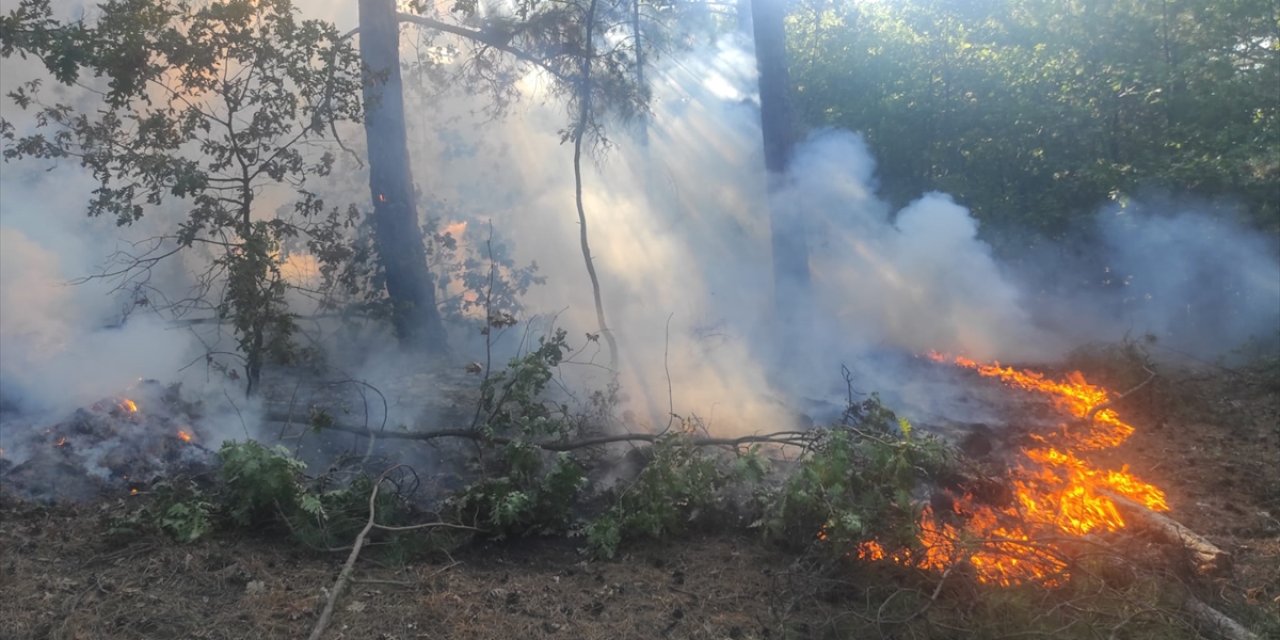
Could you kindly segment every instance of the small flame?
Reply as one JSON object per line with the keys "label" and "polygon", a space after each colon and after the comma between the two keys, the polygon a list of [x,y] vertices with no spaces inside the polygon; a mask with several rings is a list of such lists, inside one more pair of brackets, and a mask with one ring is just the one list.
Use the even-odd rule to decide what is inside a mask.
{"label": "small flame", "polygon": [[177,433],[177,437],[184,442],[188,443],[192,442],[193,438],[192,434],[184,430],[179,430]]}
{"label": "small flame", "polygon": [[120,405],[121,409],[131,414],[138,412],[138,405],[132,400],[127,398],[121,399]]}
{"label": "small flame", "polygon": [[130,491],[130,495],[134,495],[135,496],[139,494],[139,490],[136,488],[131,488]]}
{"label": "small flame", "polygon": [[54,445],[56,447],[64,447],[68,442],[67,438],[64,436],[59,436]]}

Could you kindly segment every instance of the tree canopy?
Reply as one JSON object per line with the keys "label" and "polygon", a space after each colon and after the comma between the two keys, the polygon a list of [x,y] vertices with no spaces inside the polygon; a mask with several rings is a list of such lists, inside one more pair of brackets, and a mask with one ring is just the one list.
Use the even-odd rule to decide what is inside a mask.
{"label": "tree canopy", "polygon": [[898,205],[932,189],[952,193],[987,223],[1032,228],[1052,236],[1066,232],[1080,215],[1092,212],[1109,198],[1150,189],[1237,201],[1259,225],[1280,229],[1280,23],[1270,0],[1119,2],[1020,0],[861,2],[802,2],[789,20],[797,107],[811,126],[836,126],[864,132],[878,162],[883,191]]}

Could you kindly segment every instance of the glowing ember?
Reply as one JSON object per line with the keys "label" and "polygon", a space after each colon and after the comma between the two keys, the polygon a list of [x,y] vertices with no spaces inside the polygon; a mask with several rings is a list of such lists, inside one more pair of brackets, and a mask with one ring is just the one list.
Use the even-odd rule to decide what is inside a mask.
{"label": "glowing ember", "polygon": [[[1043,374],[955,357],[954,364],[997,379],[1012,387],[1048,396],[1056,408],[1074,420],[1051,433],[1032,436],[1036,444],[1021,451],[1022,457],[1012,468],[1014,504],[997,508],[965,495],[954,502],[954,513],[940,519],[927,506],[921,515],[919,549],[887,550],[877,541],[863,542],[856,551],[858,558],[871,561],[887,559],[895,563],[938,571],[965,559],[982,582],[1005,586],[1034,581],[1050,586],[1059,585],[1068,573],[1059,540],[1063,535],[1080,536],[1096,531],[1116,531],[1126,525],[1109,493],[1122,495],[1157,511],[1169,510],[1162,490],[1133,476],[1126,465],[1119,470],[1101,470],[1075,453],[1115,447],[1126,440],[1135,430],[1107,405],[1110,395],[1103,389],[1087,382],[1079,372],[1073,372],[1061,381],[1049,380]],[[937,362],[947,361],[946,357],[933,351],[925,356]]]}
{"label": "glowing ember", "polygon": [[121,409],[129,413],[136,413],[138,410],[138,406],[134,401],[130,399],[125,398],[120,401],[119,405]]}
{"label": "glowing ember", "polygon": [[181,440],[185,442],[191,442],[193,438],[192,434],[184,430],[179,430],[177,433],[177,437]]}
{"label": "glowing ember", "polygon": [[53,446],[60,447],[64,446],[69,442],[65,436],[59,436]]}
{"label": "glowing ember", "polygon": [[138,495],[140,491],[136,488],[131,488],[130,491],[130,495]]}

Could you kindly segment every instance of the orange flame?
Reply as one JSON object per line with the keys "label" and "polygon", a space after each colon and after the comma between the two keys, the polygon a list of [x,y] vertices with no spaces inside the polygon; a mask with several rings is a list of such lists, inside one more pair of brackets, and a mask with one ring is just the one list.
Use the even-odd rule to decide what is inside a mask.
{"label": "orange flame", "polygon": [[64,436],[59,436],[54,445],[56,447],[64,447],[68,443],[68,439]]}
{"label": "orange flame", "polygon": [[192,434],[184,430],[178,430],[177,433],[177,437],[184,442],[188,443],[192,442],[193,438]]}
{"label": "orange flame", "polygon": [[[1045,537],[1080,536],[1096,531],[1116,531],[1127,525],[1109,494],[1122,495],[1159,512],[1169,509],[1163,490],[1132,475],[1126,465],[1119,470],[1101,470],[1075,453],[1117,447],[1135,430],[1107,405],[1111,396],[1103,389],[1087,382],[1080,372],[1072,372],[1062,380],[1050,380],[1042,374],[955,357],[953,363],[1016,388],[1047,396],[1058,410],[1075,419],[1051,433],[1033,436],[1036,445],[1022,449],[1022,457],[1013,468],[1014,505],[997,508],[966,496],[956,501],[954,517],[940,518],[926,506],[920,519],[919,549],[887,550],[876,540],[863,542],[856,551],[858,558],[873,561],[887,559],[900,564],[938,571],[966,559],[981,582],[1006,586],[1032,581],[1051,586],[1059,585],[1068,572],[1061,545]],[[947,361],[945,356],[933,351],[925,356],[937,362]]]}
{"label": "orange flame", "polygon": [[138,405],[132,400],[127,398],[123,398],[119,404],[120,408],[129,413],[136,413],[138,410]]}

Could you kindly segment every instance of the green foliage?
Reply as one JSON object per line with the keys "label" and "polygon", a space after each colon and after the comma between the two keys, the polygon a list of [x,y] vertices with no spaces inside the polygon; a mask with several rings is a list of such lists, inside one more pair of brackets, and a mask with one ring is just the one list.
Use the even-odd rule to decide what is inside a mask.
{"label": "green foliage", "polygon": [[427,250],[433,273],[437,274],[436,283],[442,316],[457,323],[478,320],[484,322],[487,316],[491,323],[484,331],[494,328],[492,319],[517,317],[523,309],[520,299],[533,286],[545,283],[545,277],[538,275],[539,268],[536,262],[521,266],[515,261],[508,244],[501,239],[491,225],[467,224],[460,230],[439,228],[440,218],[457,219],[465,217],[458,211],[449,211],[451,204],[439,201],[427,202],[424,208],[438,214],[427,223]]}
{"label": "green foliage", "polygon": [[495,538],[535,534],[546,534],[564,531],[569,525],[575,500],[586,481],[581,467],[567,455],[561,454],[548,471],[542,472],[541,467],[505,476],[485,478],[471,485],[449,500],[449,505],[459,521],[473,523]]}
{"label": "green foliage", "polygon": [[840,426],[823,431],[819,439],[802,458],[798,467],[771,501],[764,523],[767,536],[786,544],[801,545],[811,543],[818,532],[834,549],[843,554],[863,541],[872,538],[908,547],[916,540],[919,509],[913,495],[922,480],[939,477],[947,465],[946,449],[938,440],[914,436],[909,421],[895,417],[874,398],[858,406],[857,411],[874,419],[871,423]]}
{"label": "green foliage", "polygon": [[802,3],[789,25],[797,108],[812,125],[838,126],[863,133],[877,159],[883,190],[896,206],[934,189],[952,193],[984,222],[1031,227],[1050,236],[1062,235],[1108,200],[1149,187],[1202,196],[1237,198],[1261,225],[1280,229],[1280,203],[1273,195],[1280,172],[1280,34],[1271,0],[1069,3],[1034,0],[997,0],[969,3],[902,2],[866,3],[841,0],[833,3]]}
{"label": "green foliage", "polygon": [[540,338],[538,348],[522,356],[512,359],[506,369],[492,373],[482,383],[478,414],[480,420],[477,425],[487,437],[504,436],[516,438],[507,448],[507,459],[514,464],[528,463],[531,452],[523,449],[523,442],[531,438],[564,436],[568,431],[567,407],[546,402],[541,396],[553,378],[555,368],[562,362],[569,350],[564,329],[559,329],[549,338]]}
{"label": "green foliage", "polygon": [[197,498],[191,500],[171,503],[159,515],[159,527],[179,542],[191,542],[203,537],[212,531],[213,527],[212,515],[214,507],[212,503]]}
{"label": "green foliage", "polygon": [[571,432],[568,407],[547,401],[543,396],[555,370],[569,351],[564,330],[558,330],[551,337],[540,339],[536,349],[511,361],[506,369],[491,374],[482,382],[476,428],[492,443],[502,443],[477,461],[482,478],[447,501],[459,521],[473,523],[497,537],[530,533],[547,533],[563,530],[568,526],[574,501],[586,482],[581,466],[567,454],[551,455],[534,444],[566,436]]}
{"label": "green foliage", "polygon": [[[184,543],[204,538],[222,527],[260,531],[286,531],[292,539],[310,548],[324,549],[345,544],[367,523],[370,496],[374,480],[366,475],[358,475],[344,487],[325,491],[319,488],[320,482],[308,481],[304,474],[305,465],[280,447],[272,448],[252,440],[224,443],[217,454],[222,462],[217,483],[205,487],[194,482],[159,481],[146,492],[151,498],[142,509],[113,521],[111,530],[119,534],[155,528]],[[379,492],[376,505],[378,523],[399,524],[405,513],[402,502],[392,491]]]}
{"label": "green foliage", "polygon": [[[331,23],[299,19],[290,0],[222,0],[194,5],[173,0],[115,0],[99,5],[94,22],[53,20],[49,0],[26,0],[0,20],[0,55],[36,56],[65,85],[88,73],[103,80],[102,103],[80,107],[42,101],[39,79],[20,86],[8,95],[15,105],[31,114],[31,124],[0,123],[4,159],[72,159],[90,173],[98,183],[86,210],[90,216],[109,216],[120,226],[135,224],[146,212],[181,207],[179,222],[157,235],[145,251],[125,254],[105,271],[129,285],[146,287],[154,264],[185,249],[210,250],[213,264],[199,273],[194,302],[185,296],[169,310],[181,312],[199,301],[211,306],[234,327],[249,392],[253,391],[267,357],[288,358],[295,325],[284,301],[287,284],[280,271],[284,245],[298,238],[308,239],[322,260],[346,260],[348,253],[334,250],[335,232],[348,221],[305,188],[306,181],[328,176],[335,161],[330,151],[313,151],[337,121],[359,119],[361,78],[357,54]],[[270,217],[257,210],[256,199],[266,191],[296,195],[296,205]],[[327,274],[337,267],[323,262]]]}
{"label": "green foliage", "polygon": [[[635,481],[618,492],[615,504],[586,526],[586,539],[593,553],[610,559],[616,554],[619,544],[627,539],[644,537],[660,539],[686,532],[689,522],[702,510],[715,505],[718,489],[732,477],[708,452],[689,443],[689,433],[675,432],[659,438],[650,451],[651,457]],[[753,462],[745,462],[739,467],[747,479],[755,477],[761,462],[757,459]]]}
{"label": "green foliage", "polygon": [[231,441],[224,443],[219,452],[222,463],[221,476],[225,486],[223,500],[230,518],[242,527],[274,521],[279,513],[289,514],[299,508],[303,495],[302,474],[306,466],[282,448],[270,448],[251,440],[241,443]]}

